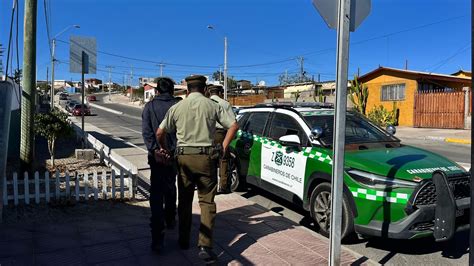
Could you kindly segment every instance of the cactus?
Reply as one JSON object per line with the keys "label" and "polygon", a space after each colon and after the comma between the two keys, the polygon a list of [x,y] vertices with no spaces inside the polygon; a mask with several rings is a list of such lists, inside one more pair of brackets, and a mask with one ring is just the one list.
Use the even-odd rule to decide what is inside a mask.
{"label": "cactus", "polygon": [[365,117],[366,113],[366,110],[369,92],[368,87],[363,84],[364,83],[359,83],[358,78],[357,76],[354,76],[354,80],[351,81],[351,85],[350,89],[349,98],[354,105],[355,110],[364,115]]}
{"label": "cactus", "polygon": [[324,102],[324,96],[321,89],[315,86],[314,91],[314,93],[313,98],[315,102],[322,102],[320,103]]}

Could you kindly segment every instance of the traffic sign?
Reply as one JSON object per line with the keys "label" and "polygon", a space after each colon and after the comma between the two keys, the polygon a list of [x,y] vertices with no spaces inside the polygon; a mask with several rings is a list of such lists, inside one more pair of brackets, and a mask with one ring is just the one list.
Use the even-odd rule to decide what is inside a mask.
{"label": "traffic sign", "polygon": [[[312,0],[313,5],[322,17],[327,24],[329,28],[333,29],[337,29],[338,13],[337,15],[338,7],[338,1],[332,0]],[[350,6],[350,18],[349,29],[351,32],[355,31],[366,17],[367,17],[371,10],[371,0],[352,0]]]}

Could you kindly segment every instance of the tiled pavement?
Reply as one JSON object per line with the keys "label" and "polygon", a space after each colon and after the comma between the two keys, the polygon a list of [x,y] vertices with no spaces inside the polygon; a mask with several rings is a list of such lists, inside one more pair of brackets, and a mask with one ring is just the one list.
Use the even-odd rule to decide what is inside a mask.
{"label": "tiled pavement", "polygon": [[[149,251],[150,238],[148,225],[149,209],[147,202],[120,203],[116,202],[92,202],[87,204],[82,203],[69,207],[23,207],[19,209],[7,208],[5,223],[0,226],[0,265],[168,265],[198,265],[202,263],[197,256],[197,249],[193,247],[187,251],[180,250],[177,244],[177,230],[167,231],[164,251],[158,255]],[[290,264],[307,265],[327,265],[328,247],[329,243],[327,239],[235,194],[216,196],[218,214],[214,233],[215,251],[219,256],[218,264],[247,265],[253,264],[262,265],[286,265]],[[344,265],[355,264],[372,264],[364,257],[343,247],[341,259]],[[200,208],[195,199],[193,222],[192,244],[197,243]]]}

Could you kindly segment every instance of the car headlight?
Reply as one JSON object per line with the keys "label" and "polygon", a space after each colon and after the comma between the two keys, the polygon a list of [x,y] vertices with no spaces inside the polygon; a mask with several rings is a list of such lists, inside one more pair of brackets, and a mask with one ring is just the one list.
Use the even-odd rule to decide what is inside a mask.
{"label": "car headlight", "polygon": [[371,173],[358,170],[352,169],[346,172],[356,181],[370,187],[383,189],[389,187],[403,187],[412,188],[416,187],[419,183],[414,182],[396,179],[392,179],[387,177],[378,175]]}

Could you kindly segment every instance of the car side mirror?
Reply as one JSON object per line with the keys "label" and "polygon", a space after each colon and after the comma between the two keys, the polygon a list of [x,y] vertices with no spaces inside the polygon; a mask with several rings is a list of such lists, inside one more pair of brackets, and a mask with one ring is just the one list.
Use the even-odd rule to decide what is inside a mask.
{"label": "car side mirror", "polygon": [[318,140],[322,137],[324,132],[322,128],[320,127],[314,127],[311,131],[312,138],[316,140]]}
{"label": "car side mirror", "polygon": [[396,127],[392,125],[388,125],[386,128],[386,130],[391,136],[395,135],[396,131]]}
{"label": "car side mirror", "polygon": [[301,142],[298,136],[296,135],[287,135],[280,137],[279,140],[283,146],[288,146],[299,147],[301,144]]}

